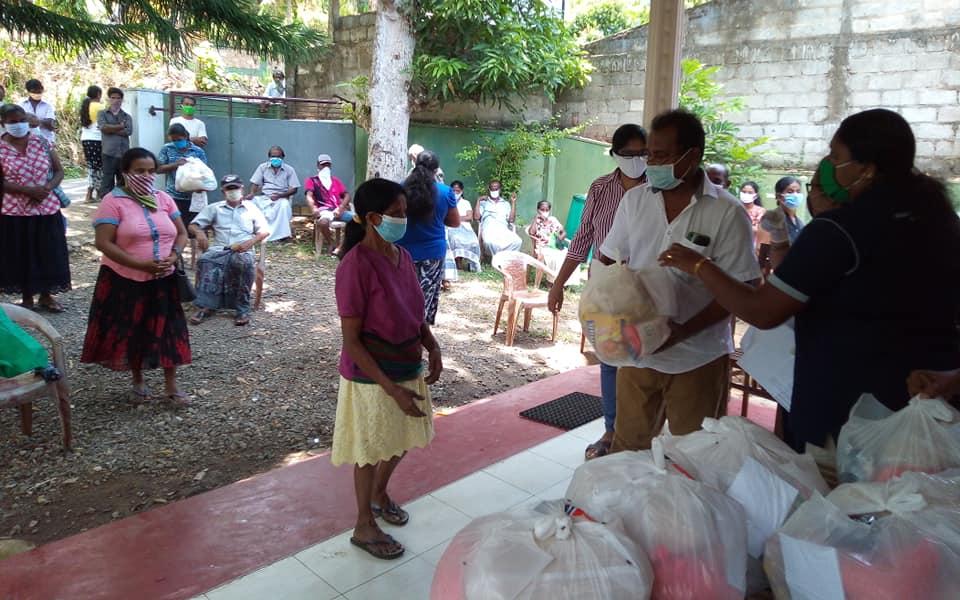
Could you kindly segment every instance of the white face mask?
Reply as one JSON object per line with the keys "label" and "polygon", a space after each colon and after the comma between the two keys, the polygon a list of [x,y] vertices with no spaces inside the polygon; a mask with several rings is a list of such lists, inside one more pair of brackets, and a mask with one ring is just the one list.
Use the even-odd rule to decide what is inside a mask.
{"label": "white face mask", "polygon": [[455,195],[456,199],[460,200],[463,196],[463,193],[461,192],[456,192]]}
{"label": "white face mask", "polygon": [[756,198],[756,194],[752,193],[744,192],[740,192],[739,196],[742,203],[746,204],[750,204],[755,202]]}
{"label": "white face mask", "polygon": [[224,195],[227,200],[233,202],[237,202],[241,200],[243,195],[242,189],[237,188],[233,189],[225,190]]}
{"label": "white face mask", "polygon": [[490,191],[489,192],[489,197],[493,199],[498,199],[500,196],[500,190],[492,190]]}
{"label": "white face mask", "polygon": [[614,154],[614,158],[621,172],[627,177],[631,179],[639,179],[643,175],[647,168],[647,162],[645,157],[639,156],[627,157]]}
{"label": "white face mask", "polygon": [[324,167],[318,170],[318,178],[325,188],[330,189],[332,185],[332,176],[330,167]]}

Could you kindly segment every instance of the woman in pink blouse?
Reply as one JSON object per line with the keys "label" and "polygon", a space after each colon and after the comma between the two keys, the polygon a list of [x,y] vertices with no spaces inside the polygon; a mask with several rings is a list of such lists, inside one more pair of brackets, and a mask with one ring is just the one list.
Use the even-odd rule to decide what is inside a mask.
{"label": "woman in pink blouse", "polygon": [[120,159],[124,184],[105,196],[93,219],[96,235],[96,245],[103,255],[91,307],[81,360],[86,363],[97,363],[114,370],[132,372],[132,400],[140,404],[152,398],[142,376],[145,369],[164,368],[165,399],[175,406],[187,405],[190,398],[177,387],[175,367],[191,363],[191,352],[186,320],[174,272],[175,265],[187,240],[187,233],[174,200],[166,193],[155,188],[156,157],[144,148],[132,148]]}
{"label": "woman in pink blouse", "polygon": [[23,307],[34,308],[34,295],[39,294],[39,306],[52,312],[62,312],[64,308],[54,299],[53,294],[71,289],[71,281],[64,220],[60,212],[60,201],[53,191],[63,179],[63,169],[55,152],[44,138],[31,133],[27,116],[23,108],[17,105],[4,105],[0,110],[0,120],[3,124],[3,133],[0,137],[0,167],[2,171],[2,196],[0,210],[0,293],[21,294]]}

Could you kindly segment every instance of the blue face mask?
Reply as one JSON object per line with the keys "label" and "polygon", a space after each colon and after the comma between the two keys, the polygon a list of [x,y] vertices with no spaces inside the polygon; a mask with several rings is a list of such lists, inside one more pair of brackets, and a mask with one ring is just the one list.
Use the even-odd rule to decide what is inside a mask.
{"label": "blue face mask", "polygon": [[803,196],[798,193],[790,193],[783,196],[784,205],[788,208],[792,209],[796,209],[801,206],[803,200]]}
{"label": "blue face mask", "polygon": [[279,168],[281,167],[283,163],[283,159],[280,157],[271,157],[270,160],[270,165],[274,168]]}
{"label": "blue face mask", "polygon": [[689,148],[675,163],[660,165],[647,165],[646,172],[648,182],[654,191],[671,190],[681,185],[684,181],[683,177],[676,177],[674,173],[675,165],[682,160],[690,150]]}
{"label": "blue face mask", "polygon": [[402,218],[392,217],[387,215],[383,215],[381,224],[375,227],[379,235],[387,242],[393,243],[403,238],[406,232],[407,224],[407,218]]}
{"label": "blue face mask", "polygon": [[188,140],[181,139],[179,140],[175,140],[173,143],[176,149],[181,150],[187,148],[189,144]]}

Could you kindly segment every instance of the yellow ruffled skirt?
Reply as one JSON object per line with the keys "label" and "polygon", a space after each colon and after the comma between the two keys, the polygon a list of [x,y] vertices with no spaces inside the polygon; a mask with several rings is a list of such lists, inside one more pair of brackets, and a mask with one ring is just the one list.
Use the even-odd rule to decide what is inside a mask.
{"label": "yellow ruffled skirt", "polygon": [[432,406],[428,387],[422,377],[399,384],[420,394],[425,400],[417,402],[427,417],[412,417],[404,414],[393,398],[386,394],[380,385],[351,382],[341,376],[339,390],[331,459],[333,465],[352,464],[362,466],[375,464],[401,455],[412,448],[426,446],[434,437]]}

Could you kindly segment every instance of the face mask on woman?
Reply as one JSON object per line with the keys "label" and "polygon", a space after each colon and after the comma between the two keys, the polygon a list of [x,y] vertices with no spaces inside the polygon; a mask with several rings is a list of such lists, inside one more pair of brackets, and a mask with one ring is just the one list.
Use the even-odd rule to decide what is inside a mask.
{"label": "face mask on woman", "polygon": [[828,158],[824,158],[820,163],[818,169],[818,173],[819,185],[826,196],[836,203],[842,203],[847,202],[851,199],[849,190],[858,184],[864,179],[865,175],[862,175],[856,180],[848,186],[843,186],[836,180],[836,170],[849,164],[854,161],[848,161],[835,166]]}
{"label": "face mask on woman", "polygon": [[406,232],[407,224],[407,219],[382,215],[382,220],[380,225],[374,226],[378,233],[384,240],[390,243],[394,243],[403,238]]}
{"label": "face mask on woman", "polygon": [[500,196],[500,190],[490,190],[489,193],[489,197],[492,199],[498,199]]}
{"label": "face mask on woman", "polygon": [[542,210],[538,210],[538,214],[541,219],[546,220],[548,219],[550,215],[550,211],[541,209]]}
{"label": "face mask on woman", "polygon": [[270,163],[271,167],[275,168],[279,168],[282,166],[283,162],[283,158],[279,157],[270,157]]}
{"label": "face mask on woman", "polygon": [[681,177],[674,176],[675,165],[684,159],[691,149],[687,149],[676,162],[663,165],[648,165],[646,171],[649,184],[657,190],[671,190],[676,188],[684,182],[684,176],[689,172],[689,168]]}
{"label": "face mask on woman", "polygon": [[173,143],[176,149],[181,150],[185,149],[189,146],[189,141],[184,139],[173,140]]}
{"label": "face mask on woman", "polygon": [[463,193],[461,192],[455,192],[455,196],[457,200],[458,200],[462,199],[463,195]]}
{"label": "face mask on woman", "polygon": [[745,204],[751,204],[755,202],[757,194],[745,192],[740,192],[739,196],[742,203]]}
{"label": "face mask on woman", "polygon": [[790,209],[794,210],[800,207],[803,201],[803,196],[799,193],[789,193],[783,195],[783,201],[785,206]]}
{"label": "face mask on woman", "polygon": [[132,191],[137,194],[145,196],[152,195],[155,191],[155,179],[156,177],[154,173],[144,173],[140,174],[128,173],[124,173],[124,179],[127,187]]}
{"label": "face mask on woman", "polygon": [[647,165],[646,158],[642,156],[622,156],[615,153],[614,158],[621,172],[627,177],[631,179],[639,179],[647,169]]}
{"label": "face mask on woman", "polygon": [[25,122],[20,122],[18,123],[13,123],[5,124],[4,128],[7,133],[16,138],[21,138],[25,136],[29,133],[29,123]]}

